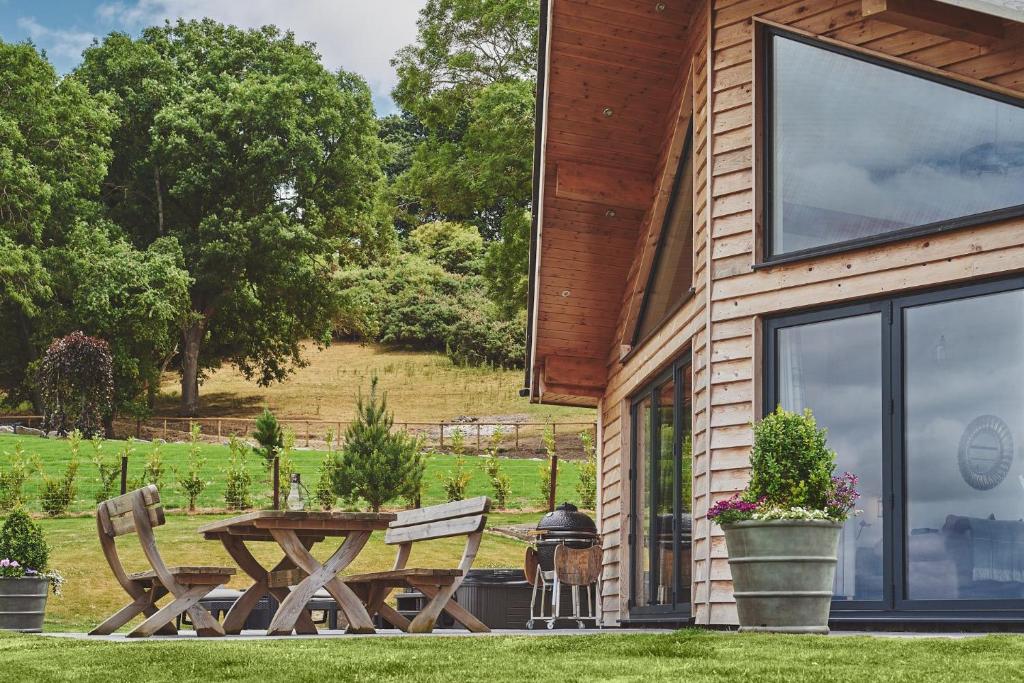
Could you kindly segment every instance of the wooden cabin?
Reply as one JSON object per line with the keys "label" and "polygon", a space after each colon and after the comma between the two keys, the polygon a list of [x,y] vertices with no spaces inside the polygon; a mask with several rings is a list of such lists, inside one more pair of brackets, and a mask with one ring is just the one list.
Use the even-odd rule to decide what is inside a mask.
{"label": "wooden cabin", "polygon": [[862,512],[843,529],[832,616],[834,622],[1024,622],[1024,6],[1019,0],[549,0],[542,5],[527,375],[525,392],[533,402],[597,407],[599,419],[599,525],[605,550],[599,608],[605,625],[655,623],[735,624],[736,616],[723,533],[705,519],[709,504],[742,490],[747,481],[752,422],[776,406],[812,409],[838,456],[838,468],[859,474]]}

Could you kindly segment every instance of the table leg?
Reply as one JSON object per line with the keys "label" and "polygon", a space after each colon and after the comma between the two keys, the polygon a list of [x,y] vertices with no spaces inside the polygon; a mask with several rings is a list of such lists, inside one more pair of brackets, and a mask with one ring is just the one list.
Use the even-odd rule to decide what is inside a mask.
{"label": "table leg", "polygon": [[348,631],[356,633],[375,633],[373,623],[363,604],[352,590],[336,576],[354,560],[370,538],[371,531],[353,531],[329,559],[321,565],[301,542],[295,531],[284,529],[271,529],[270,532],[289,558],[308,575],[281,604],[268,630],[268,635],[285,635],[291,633],[299,612],[318,590],[325,587],[336,601],[348,622]]}
{"label": "table leg", "polygon": [[[269,594],[273,596],[279,604],[288,598],[290,591],[286,588],[268,588],[269,573],[254,557],[242,538],[225,534],[221,536],[222,543],[227,551],[239,566],[244,571],[254,580],[254,584],[248,588],[229,610],[223,625],[225,633],[235,635],[240,633],[247,619],[262,597]],[[296,633],[312,635],[318,632],[308,611],[304,609],[298,615],[295,625]],[[290,569],[296,565],[285,556],[271,571]],[[307,549],[313,544],[309,540],[300,542]]]}

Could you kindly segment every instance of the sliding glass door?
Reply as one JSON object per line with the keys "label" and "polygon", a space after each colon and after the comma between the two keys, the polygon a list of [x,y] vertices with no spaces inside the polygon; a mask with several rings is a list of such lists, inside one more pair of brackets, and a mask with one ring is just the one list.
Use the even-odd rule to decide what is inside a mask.
{"label": "sliding glass door", "polygon": [[689,617],[691,573],[691,466],[691,387],[689,360],[683,358],[634,397],[631,413],[633,439],[630,470],[632,497],[630,543],[632,549],[630,618],[649,616],[660,618],[685,619]]}
{"label": "sliding glass door", "polygon": [[829,444],[837,453],[837,469],[855,472],[861,479],[860,515],[848,521],[843,531],[835,588],[834,610],[943,611],[1024,610],[1024,396],[1024,279],[1016,279],[795,315],[769,321],[766,328],[766,411],[778,404],[793,411],[811,407],[819,423],[829,430]]}

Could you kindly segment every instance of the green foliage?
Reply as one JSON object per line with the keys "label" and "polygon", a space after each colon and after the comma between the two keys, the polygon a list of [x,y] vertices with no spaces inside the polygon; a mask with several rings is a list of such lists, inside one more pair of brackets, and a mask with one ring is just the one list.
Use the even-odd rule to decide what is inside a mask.
{"label": "green foliage", "polygon": [[98,504],[115,496],[120,473],[120,457],[115,453],[111,453],[109,458],[104,455],[103,450],[104,440],[96,433],[90,440],[90,445],[92,449],[92,456],[91,460],[97,471],[97,481],[99,485],[95,495],[95,502]]}
{"label": "green foliage", "polygon": [[255,430],[252,436],[260,445],[257,451],[264,459],[265,464],[269,468],[275,455],[280,453],[284,446],[282,429],[276,417],[267,407],[255,421]]}
{"label": "green foliage", "polygon": [[44,538],[42,528],[31,520],[27,512],[21,508],[16,508],[7,517],[0,531],[0,559],[8,559],[16,561],[25,568],[33,569],[41,573],[47,571],[50,549]]}
{"label": "green foliage", "polygon": [[383,201],[382,153],[369,89],[359,77],[344,71],[333,73],[324,67],[314,46],[272,26],[246,30],[205,19],[145,28],[137,38],[115,32],[84,52],[84,61],[69,80],[85,84],[92,93],[108,93],[120,122],[113,135],[113,157],[104,183],[114,190],[103,195],[108,214],[134,245],[144,249],[163,236],[176,239],[188,270],[190,311],[182,328],[176,366],[182,375],[182,409],[192,415],[196,410],[200,373],[229,360],[248,377],[264,385],[282,379],[302,361],[300,340],[328,342],[336,299],[330,276],[339,263],[365,262],[391,246],[393,233]]}
{"label": "green foliage", "polygon": [[[150,485],[160,488],[165,472],[161,443],[154,442],[151,446],[140,476],[133,481],[131,488],[135,489]],[[123,448],[123,453],[131,459],[135,451],[134,441],[130,438]]]}
{"label": "green foliage", "polygon": [[314,492],[314,496],[322,510],[332,510],[338,500],[333,487],[333,478],[336,465],[336,456],[334,448],[335,436],[333,429],[328,429],[325,438],[327,449],[319,467],[317,484]]}
{"label": "green foliage", "polygon": [[578,437],[583,449],[585,458],[578,468],[578,480],[576,486],[576,492],[582,508],[590,510],[595,510],[597,486],[597,469],[596,446],[593,435],[588,429],[579,433]]}
{"label": "green foliage", "polygon": [[188,512],[194,512],[196,508],[196,501],[208,484],[203,478],[201,473],[205,463],[205,459],[202,454],[201,441],[201,429],[199,423],[194,423],[190,426],[189,439],[189,450],[187,458],[187,467],[185,473],[177,472],[178,479],[177,483],[186,496],[188,503]]}
{"label": "green foliage", "polygon": [[494,430],[488,450],[488,454],[483,463],[484,470],[493,490],[495,503],[498,508],[506,508],[511,494],[511,479],[502,469],[502,463],[498,453],[504,434],[499,428]]}
{"label": "green foliage", "polygon": [[245,444],[233,435],[229,441],[229,453],[228,466],[225,473],[226,479],[225,492],[224,496],[226,505],[229,510],[241,510],[250,509],[253,505],[251,494],[252,474],[247,468],[247,457],[249,449]]}
{"label": "green foliage", "polygon": [[457,455],[463,455],[466,449],[465,432],[460,428],[455,428],[450,435],[450,446],[451,452]]}
{"label": "green foliage", "polygon": [[360,499],[366,500],[373,511],[378,511],[386,503],[402,496],[414,496],[420,489],[426,462],[419,451],[419,442],[403,431],[392,432],[393,416],[387,407],[386,395],[378,393],[378,379],[375,375],[371,380],[369,397],[364,399],[361,390],[357,400],[357,419],[346,430],[344,444],[338,457],[332,479],[336,494],[344,501],[354,503]]}
{"label": "green foliage", "polygon": [[29,462],[21,440],[15,443],[13,453],[5,451],[4,454],[9,460],[7,467],[0,471],[0,512],[6,512],[25,502],[23,488],[28,476],[28,468]]}
{"label": "green foliage", "polygon": [[408,242],[410,251],[421,256],[451,273],[469,274],[479,272],[484,249],[484,243],[478,229],[474,225],[444,221],[435,221],[415,227],[409,235]]}
{"label": "green foliage", "polygon": [[44,430],[53,429],[63,436],[73,429],[88,438],[100,431],[102,419],[112,409],[113,387],[112,357],[106,341],[76,331],[52,342],[47,350],[40,366],[37,379],[44,406]]}
{"label": "green foliage", "polygon": [[69,458],[62,476],[54,477],[47,473],[39,462],[35,464],[42,482],[41,489],[40,502],[43,509],[49,516],[56,517],[65,515],[69,509],[77,491],[76,477],[79,466],[79,456],[81,436],[77,431],[73,431],[67,438],[69,449]]}
{"label": "green foliage", "polygon": [[366,268],[356,268],[340,272],[337,277],[341,304],[335,326],[336,335],[343,338],[358,338],[407,349],[446,351],[457,362],[513,367],[521,366],[525,354],[521,322],[503,320],[498,307],[486,297],[483,280],[478,276],[452,273],[416,254],[398,254],[389,262]]}
{"label": "green foliage", "polygon": [[454,467],[447,472],[439,476],[440,481],[446,497],[446,502],[453,502],[465,499],[468,486],[471,479],[471,474],[466,470],[465,463],[465,457],[460,455],[456,460]]}
{"label": "green foliage", "polygon": [[287,485],[296,468],[293,456],[296,440],[295,430],[287,426],[282,428],[282,446],[278,453],[279,467],[279,480],[282,486]]}
{"label": "green foliage", "polygon": [[825,510],[833,488],[832,479],[836,454],[826,446],[826,430],[819,429],[809,408],[801,414],[786,411],[780,406],[772,413],[754,425],[754,441],[751,453],[751,480],[744,498],[749,501],[764,501],[764,507],[792,508],[797,507]]}
{"label": "green foliage", "polygon": [[[545,427],[542,437],[547,457],[547,461],[543,464],[539,466],[539,491],[541,500],[547,502],[549,499],[551,484],[552,464],[557,453],[555,434],[554,430],[550,425]],[[556,463],[555,468],[555,472],[556,480],[559,472],[560,465]]]}
{"label": "green foliage", "polygon": [[406,210],[399,220],[415,223],[443,219],[473,222],[490,243],[486,258],[487,290],[507,320],[525,306],[525,277],[528,254],[528,208],[530,203],[534,114],[534,84],[539,8],[538,0],[514,0],[498,3],[481,0],[430,0],[421,12],[416,42],[402,49],[393,61],[400,79],[392,95],[403,111],[403,121],[392,123],[390,142],[407,148],[394,156],[393,202]]}

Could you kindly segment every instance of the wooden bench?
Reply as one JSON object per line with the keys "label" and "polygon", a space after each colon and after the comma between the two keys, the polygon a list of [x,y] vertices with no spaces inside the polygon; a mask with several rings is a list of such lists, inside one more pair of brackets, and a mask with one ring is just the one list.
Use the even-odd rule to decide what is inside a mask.
{"label": "wooden bench", "polygon": [[[478,551],[491,501],[486,496],[472,499],[401,512],[395,521],[391,522],[385,536],[385,544],[399,545],[393,570],[340,577],[365,603],[370,614],[379,614],[390,623],[408,633],[431,633],[441,612],[445,611],[469,630],[475,632],[489,632],[489,627],[451,599],[470,569]],[[407,567],[413,544],[422,541],[466,535],[466,543],[459,566],[453,569],[411,568]],[[423,593],[429,600],[425,608],[410,621],[385,603],[394,588],[410,587]]]}
{"label": "wooden bench", "polygon": [[[236,569],[213,566],[166,566],[156,546],[154,528],[166,522],[157,487],[151,485],[98,504],[96,519],[101,547],[115,578],[134,600],[91,631],[89,635],[109,635],[141,613],[148,617],[130,633],[127,637],[147,637],[155,633],[175,634],[174,620],[186,611],[199,636],[224,636],[224,629],[198,601],[211,591],[229,580]],[[152,568],[147,572],[127,573],[118,555],[115,538],[126,534],[137,534],[144,554]],[[169,593],[174,599],[162,608],[157,608],[156,601]]]}

